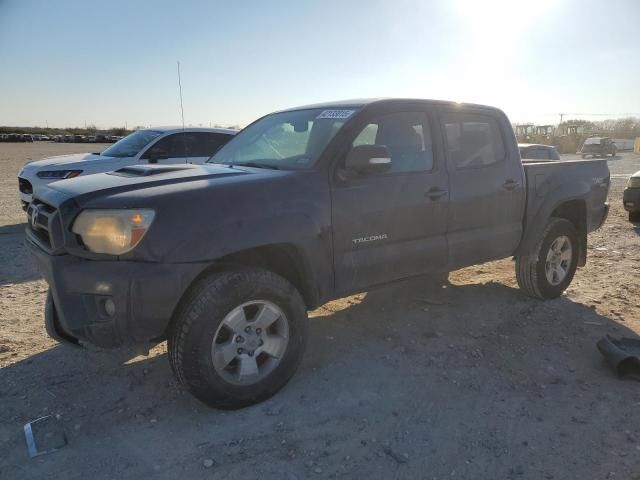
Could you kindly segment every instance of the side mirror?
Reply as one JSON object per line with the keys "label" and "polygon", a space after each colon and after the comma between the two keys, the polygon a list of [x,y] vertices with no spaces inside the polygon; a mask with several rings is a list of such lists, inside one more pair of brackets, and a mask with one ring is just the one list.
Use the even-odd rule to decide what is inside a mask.
{"label": "side mirror", "polygon": [[169,158],[168,154],[166,151],[158,149],[154,149],[152,148],[145,156],[148,160],[149,163],[156,163],[160,160],[164,160]]}
{"label": "side mirror", "polygon": [[345,168],[360,173],[382,173],[391,169],[391,156],[387,147],[382,145],[360,145],[352,148],[346,157]]}

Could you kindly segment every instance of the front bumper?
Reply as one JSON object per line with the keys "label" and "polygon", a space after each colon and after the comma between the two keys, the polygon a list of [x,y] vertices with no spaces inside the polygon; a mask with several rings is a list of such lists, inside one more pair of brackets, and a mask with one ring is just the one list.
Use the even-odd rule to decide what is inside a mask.
{"label": "front bumper", "polygon": [[[45,316],[47,329],[51,337],[76,343],[80,341],[107,348],[162,339],[179,300],[197,275],[206,267],[202,264],[172,264],[113,261],[92,261],[69,255],[49,255],[31,240],[27,240],[41,272],[49,285],[52,302]],[[109,300],[115,308],[111,311],[107,306]]]}
{"label": "front bumper", "polygon": [[640,211],[640,188],[634,188],[626,187],[623,193],[623,205],[626,211],[633,212]]}

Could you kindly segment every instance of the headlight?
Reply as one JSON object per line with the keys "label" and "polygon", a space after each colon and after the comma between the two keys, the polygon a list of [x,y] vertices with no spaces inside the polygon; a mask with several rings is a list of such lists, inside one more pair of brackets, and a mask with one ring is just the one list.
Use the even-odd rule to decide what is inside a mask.
{"label": "headlight", "polygon": [[630,177],[627,185],[630,188],[640,188],[640,177]]}
{"label": "headlight", "polygon": [[75,177],[81,174],[83,170],[57,170],[55,171],[41,171],[36,174],[39,178],[48,179],[66,179]]}
{"label": "headlight", "polygon": [[81,237],[86,248],[92,252],[116,255],[121,255],[130,251],[139,243],[148,230],[155,216],[155,211],[148,209],[124,209],[120,210],[83,210],[73,224],[72,231]]}

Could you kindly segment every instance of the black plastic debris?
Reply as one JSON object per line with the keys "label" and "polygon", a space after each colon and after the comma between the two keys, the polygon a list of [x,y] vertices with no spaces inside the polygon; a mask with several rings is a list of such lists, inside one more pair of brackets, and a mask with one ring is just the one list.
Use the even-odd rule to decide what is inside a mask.
{"label": "black plastic debris", "polygon": [[67,445],[67,439],[65,434],[58,419],[51,414],[28,423],[24,425],[24,430],[27,447],[30,457],[34,457],[42,455],[50,454]]}
{"label": "black plastic debris", "polygon": [[622,378],[640,381],[640,339],[623,337],[624,338],[616,339],[608,335],[597,343],[597,347],[609,365],[615,369],[618,375]]}

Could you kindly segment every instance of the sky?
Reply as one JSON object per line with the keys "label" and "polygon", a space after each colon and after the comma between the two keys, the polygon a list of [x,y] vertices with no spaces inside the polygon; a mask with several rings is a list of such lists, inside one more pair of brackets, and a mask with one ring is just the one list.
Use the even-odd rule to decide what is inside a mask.
{"label": "sky", "polygon": [[631,114],[640,117],[640,0],[536,0],[524,2],[513,0],[376,0],[164,1],[0,0],[0,125],[66,127],[92,125],[100,127],[174,125],[181,123],[176,61],[180,60],[185,124],[190,125],[245,125],[271,111],[312,103],[352,98],[385,97],[430,98],[487,104],[502,108],[514,122],[558,123],[561,112],[568,118],[603,119]]}

